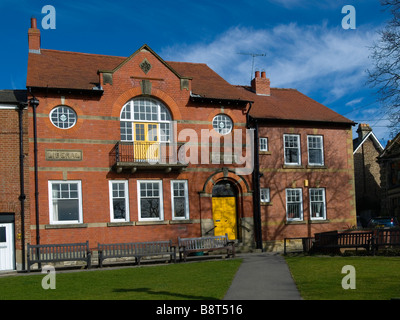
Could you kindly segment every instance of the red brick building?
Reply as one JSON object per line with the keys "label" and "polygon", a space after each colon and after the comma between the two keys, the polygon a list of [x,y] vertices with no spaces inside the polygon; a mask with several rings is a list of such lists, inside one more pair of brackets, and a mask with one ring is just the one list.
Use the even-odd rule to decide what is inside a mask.
{"label": "red brick building", "polygon": [[270,80],[266,78],[265,72],[257,73],[250,87],[243,87],[244,97],[254,102],[250,112],[250,124],[257,128],[256,157],[259,163],[255,167],[254,186],[255,192],[260,193],[260,201],[255,201],[255,216],[260,211],[262,242],[267,250],[280,250],[285,238],[306,237],[313,237],[315,233],[333,230],[341,230],[356,226],[352,128],[353,122],[294,89],[278,89],[269,87]]}
{"label": "red brick building", "polygon": [[[36,108],[30,108],[31,119],[36,109],[37,127],[37,152],[38,210],[31,206],[33,221],[40,221],[30,228],[40,231],[40,243],[79,242],[88,240],[92,248],[99,243],[176,239],[182,237],[229,233],[230,237],[242,242],[252,243],[252,229],[240,227],[248,220],[252,224],[252,195],[251,174],[243,175],[236,169],[251,165],[244,161],[237,161],[238,156],[245,156],[246,134],[246,113],[250,104],[240,96],[240,91],[229,84],[204,64],[166,62],[145,44],[127,58],[40,49],[34,20],[30,30],[27,84],[30,99],[35,96],[39,103]],[[34,126],[29,126],[30,148],[34,148]],[[229,225],[220,223],[227,210],[229,211]],[[30,163],[32,184],[35,179],[33,158]],[[225,204],[222,195],[230,195],[232,201]],[[30,195],[33,200],[35,190],[31,189]],[[224,139],[233,139],[228,145]],[[230,148],[226,153],[225,144]],[[212,206],[217,214],[212,214]]]}
{"label": "red brick building", "polygon": [[29,238],[30,230],[29,199],[25,196],[29,191],[28,160],[29,153],[28,146],[28,137],[27,133],[28,117],[26,109],[26,90],[0,90],[0,119],[1,123],[0,134],[0,245],[0,271],[18,269],[24,269],[24,245],[25,237]]}
{"label": "red brick building", "polygon": [[177,238],[224,234],[237,241],[237,247],[273,249],[286,237],[310,236],[323,230],[342,229],[355,224],[354,181],[351,130],[352,122],[295,90],[287,89],[272,89],[264,73],[257,72],[251,86],[232,86],[203,63],[166,62],[145,44],[128,57],[118,57],[43,49],[40,45],[40,33],[33,18],[29,33],[29,52],[27,76],[29,111],[28,137],[29,141],[29,223],[25,243],[40,243],[45,244],[89,241],[91,248],[96,248],[97,243],[127,242],[170,239],[176,242]]}

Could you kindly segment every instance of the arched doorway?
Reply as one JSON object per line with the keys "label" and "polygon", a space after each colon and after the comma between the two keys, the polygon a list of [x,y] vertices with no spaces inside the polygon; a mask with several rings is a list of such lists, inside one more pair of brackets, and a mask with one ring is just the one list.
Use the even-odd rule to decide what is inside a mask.
{"label": "arched doorway", "polygon": [[212,209],[214,225],[214,236],[224,235],[227,233],[230,240],[236,240],[238,237],[237,210],[237,189],[234,184],[227,180],[223,180],[214,185],[212,192]]}

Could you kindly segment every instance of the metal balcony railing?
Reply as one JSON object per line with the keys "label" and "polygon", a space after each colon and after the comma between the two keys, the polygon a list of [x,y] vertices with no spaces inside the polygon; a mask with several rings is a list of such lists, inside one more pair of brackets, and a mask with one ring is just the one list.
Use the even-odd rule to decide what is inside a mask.
{"label": "metal balcony railing", "polygon": [[152,142],[144,142],[140,141],[128,142],[119,141],[113,148],[110,153],[110,167],[122,167],[126,168],[132,166],[143,166],[150,165],[155,167],[160,166],[186,166],[186,164],[179,161],[179,160],[184,158],[179,156],[184,150],[184,143]]}

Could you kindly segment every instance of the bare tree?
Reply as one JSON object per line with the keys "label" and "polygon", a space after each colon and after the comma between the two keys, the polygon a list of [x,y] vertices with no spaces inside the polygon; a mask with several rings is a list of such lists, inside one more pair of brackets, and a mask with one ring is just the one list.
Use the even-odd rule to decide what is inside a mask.
{"label": "bare tree", "polygon": [[392,16],[391,20],[387,24],[385,28],[379,32],[380,38],[379,42],[373,44],[371,57],[373,61],[374,67],[372,70],[368,70],[369,74],[369,82],[374,87],[378,88],[378,92],[379,100],[384,108],[386,113],[390,119],[391,123],[390,127],[393,135],[400,129],[400,0],[381,0],[381,3],[385,10],[389,10]]}

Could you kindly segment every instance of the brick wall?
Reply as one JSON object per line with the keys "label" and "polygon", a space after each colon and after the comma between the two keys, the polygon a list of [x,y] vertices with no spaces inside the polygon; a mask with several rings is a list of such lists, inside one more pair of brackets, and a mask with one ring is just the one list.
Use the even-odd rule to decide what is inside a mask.
{"label": "brick wall", "polygon": [[[277,240],[282,240],[286,237],[311,237],[316,233],[330,230],[345,229],[356,224],[354,189],[354,182],[351,128],[310,127],[293,125],[269,126],[265,125],[260,127],[259,137],[268,137],[268,152],[260,152],[260,170],[263,175],[260,179],[260,188],[270,188],[271,202],[261,206],[261,213],[263,229],[263,240],[268,243],[269,250],[274,246],[270,241]],[[292,167],[284,164],[283,134],[299,134],[301,145],[301,165]],[[286,214],[286,188],[301,188],[303,201],[303,219],[299,221],[288,221]],[[323,136],[324,154],[324,165],[318,168],[308,165],[308,158],[307,135],[319,135]],[[310,188],[324,188],[326,199],[326,220],[310,220]]]}
{"label": "brick wall", "polygon": [[[17,264],[21,263],[22,236],[21,213],[21,203],[19,199],[20,193],[20,151],[19,120],[18,111],[14,109],[0,109],[0,178],[0,213],[15,213],[15,236],[16,258]],[[25,194],[29,194],[29,181],[28,166],[29,156],[27,129],[28,122],[27,111],[24,111],[23,121],[25,166]],[[25,229],[28,241],[30,234],[29,198],[25,202]]]}

